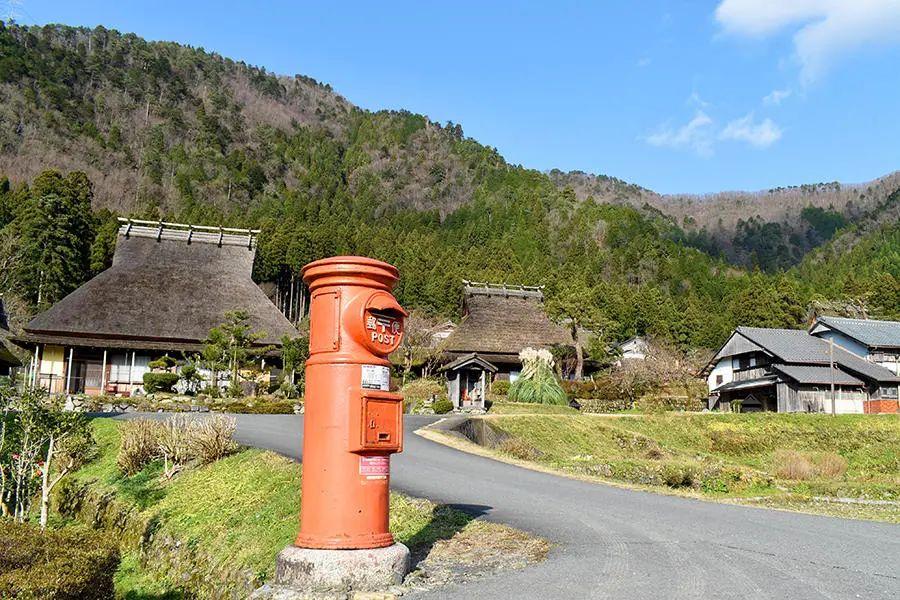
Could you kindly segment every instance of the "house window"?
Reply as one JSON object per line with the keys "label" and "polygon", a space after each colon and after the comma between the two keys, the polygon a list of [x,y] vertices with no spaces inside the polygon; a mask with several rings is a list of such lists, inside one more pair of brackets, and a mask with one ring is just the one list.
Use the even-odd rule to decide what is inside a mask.
{"label": "house window", "polygon": [[751,356],[746,355],[737,357],[733,360],[734,364],[733,367],[737,370],[742,370],[751,368],[753,365],[753,361]]}
{"label": "house window", "polygon": [[894,386],[884,386],[880,388],[880,397],[888,399],[894,399],[898,398],[898,387]]}
{"label": "house window", "polygon": [[722,374],[718,374],[717,376],[716,374],[716,384],[717,386],[722,385],[724,380],[724,376]]}

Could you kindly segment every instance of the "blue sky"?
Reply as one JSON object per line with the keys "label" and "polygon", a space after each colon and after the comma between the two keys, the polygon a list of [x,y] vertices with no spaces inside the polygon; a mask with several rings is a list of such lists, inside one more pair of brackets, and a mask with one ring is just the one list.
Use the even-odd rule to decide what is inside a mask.
{"label": "blue sky", "polygon": [[511,162],[542,170],[557,167],[612,175],[666,193],[752,189],[824,181],[862,182],[900,168],[900,3],[896,0],[730,0],[695,2],[455,2],[103,2],[0,0],[0,16],[12,11],[20,22],[107,26],[157,40],[171,40],[201,47],[284,74],[301,73],[329,83],[350,101],[368,109],[409,109],[435,120],[461,123],[466,134],[498,149]]}

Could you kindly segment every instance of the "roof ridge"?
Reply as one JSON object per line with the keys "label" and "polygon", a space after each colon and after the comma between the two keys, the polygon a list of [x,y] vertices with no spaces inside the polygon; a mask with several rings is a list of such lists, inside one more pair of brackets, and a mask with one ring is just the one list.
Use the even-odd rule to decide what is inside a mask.
{"label": "roof ridge", "polygon": [[211,244],[237,246],[245,246],[249,249],[254,249],[256,239],[262,230],[218,226],[220,227],[160,221],[154,221],[117,217],[120,224],[118,234],[126,238],[133,236],[137,237],[154,238],[158,241],[167,240],[184,241],[188,244],[195,242]]}

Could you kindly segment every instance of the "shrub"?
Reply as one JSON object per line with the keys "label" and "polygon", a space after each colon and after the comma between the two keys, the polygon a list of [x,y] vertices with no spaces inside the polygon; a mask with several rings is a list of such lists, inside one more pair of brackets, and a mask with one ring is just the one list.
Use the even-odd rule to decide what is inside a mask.
{"label": "shrub", "polygon": [[156,369],[165,370],[173,367],[177,365],[177,361],[171,357],[167,354],[155,360],[149,362],[148,365],[151,369]]}
{"label": "shrub", "polygon": [[148,464],[160,456],[160,449],[156,439],[160,424],[159,422],[142,419],[123,422],[120,428],[121,436],[121,442],[116,461],[119,471],[128,476],[138,473]]}
{"label": "shrub", "polygon": [[202,464],[208,464],[229,455],[236,449],[236,445],[232,438],[236,423],[233,417],[218,416],[192,421],[189,426],[189,444],[192,457],[197,459]]}
{"label": "shrub", "polygon": [[814,458],[814,463],[817,471],[820,476],[828,478],[836,478],[841,477],[845,474],[848,465],[847,460],[835,453],[827,452],[819,455]]}
{"label": "shrub", "polygon": [[508,394],[510,387],[510,382],[503,380],[497,380],[492,383],[491,388],[491,392],[497,395],[504,396]]}
{"label": "shrub", "polygon": [[50,599],[55,600],[105,600],[114,598],[113,578],[119,562],[119,553],[116,545],[102,535],[85,529],[70,529],[42,531],[35,527],[4,520],[0,522],[0,598],[18,598],[24,600]]}
{"label": "shrub", "polygon": [[553,358],[548,350],[535,350],[531,348],[526,348],[518,355],[523,363],[522,372],[518,379],[510,385],[508,396],[510,401],[517,402],[563,405],[568,404],[568,397],[560,385],[553,371]]}
{"label": "shrub", "polygon": [[210,409],[220,412],[224,412],[236,414],[294,414],[294,409],[295,403],[286,401],[274,402],[268,402],[270,401],[249,403],[248,402],[220,402],[212,405]]}
{"label": "shrub", "polygon": [[449,399],[445,398],[440,398],[431,405],[435,414],[445,414],[451,412],[454,408],[452,403]]}
{"label": "shrub", "polygon": [[687,411],[698,412],[702,410],[703,406],[701,399],[684,396],[668,396],[646,395],[636,401],[634,405],[636,409],[646,413],[655,413],[671,411]]}
{"label": "shrub", "polygon": [[227,456],[237,448],[232,438],[235,427],[234,418],[217,415],[205,418],[189,419],[183,416],[176,416],[162,422],[143,420],[125,421],[121,427],[122,436],[116,465],[122,473],[128,476],[136,474],[152,461],[161,458],[165,461],[165,476],[171,477],[191,461],[207,464]]}
{"label": "shrub", "polygon": [[179,375],[175,373],[163,372],[148,372],[143,375],[144,390],[148,393],[172,393],[179,379]]}
{"label": "shrub", "polygon": [[440,380],[432,378],[422,378],[417,380],[409,382],[400,389],[400,393],[404,399],[404,410],[407,412],[413,412],[426,405],[427,401],[433,400],[436,401],[447,398],[447,392],[445,384]]}
{"label": "shrub", "polygon": [[170,418],[161,424],[157,430],[156,440],[164,462],[164,474],[169,479],[184,467],[191,457],[191,451],[187,419],[181,415]]}
{"label": "shrub", "polygon": [[813,465],[805,455],[799,452],[792,450],[781,450],[775,453],[776,469],[776,474],[779,478],[793,480],[804,480],[811,479],[814,474],[814,469]]}

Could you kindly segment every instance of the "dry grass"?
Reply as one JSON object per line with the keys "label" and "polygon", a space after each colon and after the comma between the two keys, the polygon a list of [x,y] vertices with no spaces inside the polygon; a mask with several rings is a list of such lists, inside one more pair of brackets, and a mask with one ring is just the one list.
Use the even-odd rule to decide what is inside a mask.
{"label": "dry grass", "polygon": [[127,476],[134,475],[159,456],[159,448],[155,438],[159,426],[158,422],[143,419],[124,422],[121,427],[121,445],[116,458],[116,466],[121,473]]}
{"label": "dry grass", "polygon": [[776,466],[775,472],[778,477],[782,479],[795,480],[808,480],[813,478],[814,474],[814,467],[812,463],[805,454],[797,451],[789,450],[777,451],[774,457],[774,462]]}
{"label": "dry grass", "polygon": [[477,565],[482,567],[523,566],[529,563],[539,562],[545,559],[550,547],[549,542],[508,526],[477,521],[473,521],[453,537],[436,542],[427,556],[428,562],[449,561]]}
{"label": "dry grass", "polygon": [[140,471],[151,462],[163,458],[165,465],[164,472],[167,477],[171,477],[193,460],[201,464],[209,464],[234,452],[238,445],[232,440],[236,421],[231,417],[217,415],[202,419],[192,419],[179,415],[162,422],[143,419],[123,422],[121,426],[122,441],[116,459],[117,470],[126,475],[132,475]]}
{"label": "dry grass", "polygon": [[237,448],[233,438],[236,423],[234,418],[218,415],[191,423],[189,430],[189,443],[192,456],[202,464],[208,464],[229,455]]}
{"label": "dry grass", "polygon": [[802,481],[816,479],[837,479],[843,477],[846,472],[848,464],[846,459],[834,453],[828,452],[813,454],[804,453],[792,450],[783,450],[775,453],[774,460],[776,467],[776,475],[782,479]]}
{"label": "dry grass", "polygon": [[520,460],[534,460],[540,457],[541,452],[527,442],[519,438],[506,438],[501,441],[497,447],[500,451]]}

